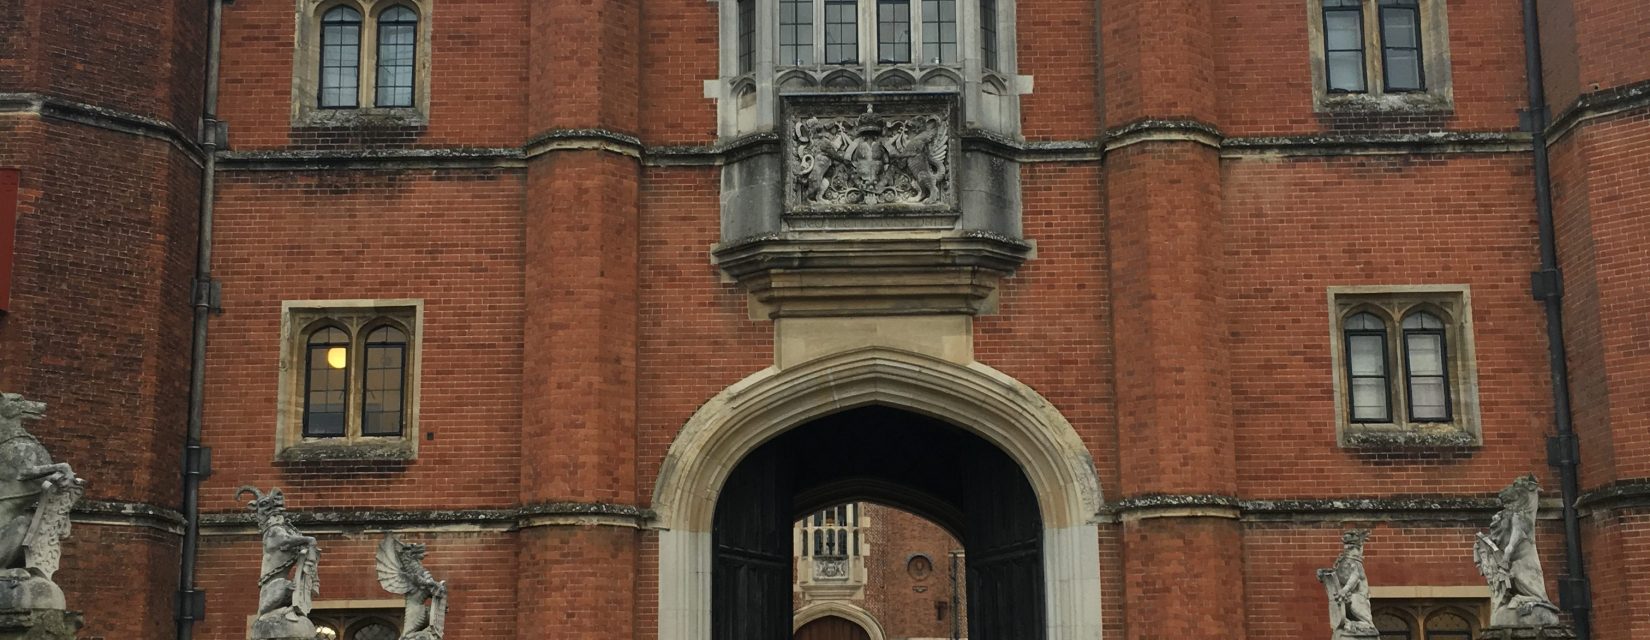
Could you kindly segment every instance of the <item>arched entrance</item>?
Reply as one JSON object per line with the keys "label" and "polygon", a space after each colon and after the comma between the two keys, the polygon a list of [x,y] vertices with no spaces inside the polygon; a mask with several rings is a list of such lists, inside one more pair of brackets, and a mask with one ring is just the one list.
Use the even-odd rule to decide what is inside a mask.
{"label": "arched entrance", "polygon": [[[1094,640],[1101,637],[1097,518],[1102,499],[1093,464],[1080,438],[1047,400],[1014,379],[978,363],[960,363],[895,349],[867,348],[828,356],[783,369],[769,368],[730,387],[706,403],[682,429],[663,463],[653,502],[659,525],[659,640],[713,640],[713,624],[731,620],[713,615],[714,600],[738,601],[739,593],[713,594],[722,589],[741,589],[765,602],[778,596],[778,575],[774,563],[791,520],[807,509],[856,495],[897,505],[968,531],[970,517],[1035,504],[1036,520],[1016,515],[1004,524],[1040,528],[1035,538],[1021,539],[1019,549],[1036,548],[1036,553],[1003,556],[1039,569],[994,581],[1005,591],[1040,594],[1030,603],[1011,606],[1010,613],[1041,609],[1039,636],[1051,640]],[[784,469],[790,458],[758,451],[772,440],[778,449],[796,446],[780,436],[821,419],[867,407],[878,407],[908,421],[973,437],[966,451],[999,464],[992,473],[1003,480],[1009,468],[1019,475],[1015,492],[988,492],[970,499],[956,488],[930,487],[920,478],[898,477],[900,466],[882,461],[870,476],[846,474],[809,484],[809,493],[797,493],[802,471]],[[741,503],[758,513],[727,522],[721,539],[712,536],[718,505]],[[764,638],[783,637],[778,617],[767,605],[764,613],[745,617]],[[983,550],[1019,531],[983,532],[972,535]],[[742,549],[754,551],[743,569],[715,559],[730,558]],[[745,571],[748,579],[712,580],[717,572]],[[746,479],[729,478],[737,469]],[[776,482],[750,482],[763,477]],[[732,553],[716,553],[717,545]]]}
{"label": "arched entrance", "polygon": [[794,640],[871,640],[869,634],[858,625],[845,619],[833,615],[819,618],[805,624],[798,628],[793,636]]}
{"label": "arched entrance", "polygon": [[755,449],[731,471],[717,504],[713,525],[712,640],[761,640],[784,637],[792,619],[792,523],[803,515],[845,500],[873,500],[918,514],[955,533],[967,552],[968,637],[983,640],[1036,640],[1045,636],[1042,524],[1035,493],[1015,462],[999,449],[978,436],[932,417],[874,404],[838,412],[794,428]]}

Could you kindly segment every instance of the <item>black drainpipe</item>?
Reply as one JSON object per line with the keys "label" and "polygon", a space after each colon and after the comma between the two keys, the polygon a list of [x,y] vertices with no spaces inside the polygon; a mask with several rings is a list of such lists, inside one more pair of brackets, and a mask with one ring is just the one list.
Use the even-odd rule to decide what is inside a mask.
{"label": "black drainpipe", "polygon": [[1565,532],[1566,573],[1559,580],[1560,603],[1571,614],[1579,640],[1590,640],[1590,589],[1583,558],[1577,502],[1579,497],[1579,441],[1573,429],[1562,316],[1562,275],[1558,267],[1546,132],[1549,120],[1545,98],[1536,0],[1523,0],[1523,30],[1529,105],[1525,123],[1532,136],[1532,149],[1540,248],[1540,268],[1532,274],[1532,293],[1544,306],[1547,323],[1548,354],[1555,422],[1557,434],[1548,439],[1548,462],[1560,471],[1562,510]]}
{"label": "black drainpipe", "polygon": [[200,483],[210,472],[210,450],[201,445],[204,398],[206,349],[209,314],[218,309],[218,286],[211,276],[212,227],[215,198],[215,176],[216,154],[227,132],[217,118],[222,5],[231,0],[206,0],[210,4],[202,123],[199,137],[203,156],[203,164],[198,225],[198,243],[193,295],[193,321],[187,434],[182,464],[185,529],[181,552],[177,617],[177,636],[179,640],[191,640],[193,633],[193,624],[205,615],[205,593],[194,588],[199,541],[199,501]]}

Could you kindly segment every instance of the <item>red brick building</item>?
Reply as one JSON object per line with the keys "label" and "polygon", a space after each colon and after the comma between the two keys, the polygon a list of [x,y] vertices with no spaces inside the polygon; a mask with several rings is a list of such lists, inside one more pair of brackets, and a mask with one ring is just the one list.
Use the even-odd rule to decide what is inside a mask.
{"label": "red brick building", "polygon": [[[1332,561],[1344,528],[1372,527],[1367,562],[1378,613],[1397,638],[1462,638],[1482,625],[1484,589],[1469,552],[1508,480],[1533,471],[1548,490],[1540,534],[1550,592],[1599,640],[1650,635],[1650,614],[1636,600],[1650,585],[1650,266],[1650,11],[1641,0],[1538,0],[1541,104],[1530,112],[1525,15],[1519,4],[1436,0],[649,0],[237,0],[233,2],[21,0],[0,5],[0,388],[50,404],[41,439],[90,482],[59,579],[91,638],[243,638],[257,598],[258,539],[237,487],[282,487],[298,526],[322,539],[320,620],[365,640],[401,606],[375,582],[372,553],[385,531],[430,545],[429,567],[452,584],[448,637],[686,640],[784,636],[792,622],[791,530],[798,516],[849,500],[888,504],[926,517],[966,547],[968,638],[1323,638],[1329,632],[1315,569]],[[211,476],[191,462],[194,443],[211,449]]]}

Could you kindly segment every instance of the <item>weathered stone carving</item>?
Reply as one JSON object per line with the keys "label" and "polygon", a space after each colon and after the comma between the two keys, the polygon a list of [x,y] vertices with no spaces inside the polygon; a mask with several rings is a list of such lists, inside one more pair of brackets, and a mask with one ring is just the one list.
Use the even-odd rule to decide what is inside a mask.
{"label": "weathered stone carving", "polygon": [[789,200],[794,211],[869,211],[904,207],[931,208],[952,205],[952,171],[950,161],[950,127],[948,115],[932,113],[887,117],[869,109],[858,116],[794,116],[789,128],[791,176]]}
{"label": "weathered stone carving", "polygon": [[[1558,607],[1546,597],[1544,577],[1535,543],[1535,520],[1538,507],[1540,487],[1534,475],[1527,475],[1516,480],[1498,495],[1502,508],[1492,519],[1489,532],[1479,532],[1474,547],[1474,558],[1482,575],[1487,579],[1491,593],[1490,632],[1496,628],[1513,629],[1562,628]],[[1569,637],[1549,634],[1540,637]]]}
{"label": "weathered stone carving", "polygon": [[846,557],[814,557],[814,571],[816,579],[837,580],[846,579],[848,575],[848,561]]}
{"label": "weathered stone carving", "polygon": [[1363,546],[1372,532],[1364,529],[1346,531],[1342,536],[1343,548],[1332,567],[1318,570],[1317,577],[1324,584],[1328,598],[1332,640],[1360,638],[1377,638],[1381,635],[1374,624],[1363,560]]}
{"label": "weathered stone carving", "polygon": [[259,581],[260,589],[257,616],[252,625],[251,640],[268,640],[311,639],[316,636],[316,627],[308,617],[314,597],[319,591],[317,570],[320,550],[315,538],[303,534],[287,522],[284,495],[278,487],[266,495],[254,487],[244,486],[236,491],[236,499],[249,492],[253,497],[248,506],[257,514],[262,540],[263,557]]}
{"label": "weathered stone carving", "polygon": [[425,545],[404,543],[388,533],[378,548],[376,559],[377,576],[382,587],[389,592],[405,596],[404,622],[399,640],[441,640],[444,633],[444,620],[447,607],[447,589],[445,581],[436,581],[422,562],[427,550]]}
{"label": "weathered stone carving", "polygon": [[0,610],[39,609],[64,609],[64,593],[51,580],[61,560],[60,540],[70,535],[70,512],[83,493],[83,483],[66,463],[54,463],[43,445],[23,428],[23,421],[42,419],[46,407],[43,403],[26,400],[17,394],[0,393]]}

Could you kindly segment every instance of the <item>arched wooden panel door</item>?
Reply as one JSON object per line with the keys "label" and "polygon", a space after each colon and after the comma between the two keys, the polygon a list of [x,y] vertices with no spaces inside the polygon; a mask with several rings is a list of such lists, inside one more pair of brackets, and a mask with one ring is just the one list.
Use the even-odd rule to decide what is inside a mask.
{"label": "arched wooden panel door", "polygon": [[713,523],[713,590],[712,640],[781,640],[789,636],[792,626],[792,592],[791,487],[789,467],[781,463],[772,447],[758,450],[736,467],[727,480],[718,501]]}
{"label": "arched wooden panel door", "polygon": [[869,634],[857,624],[842,618],[830,615],[808,622],[795,632],[794,640],[869,640]]}

